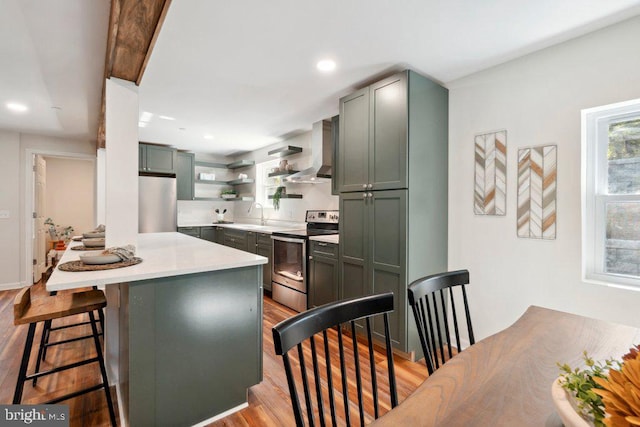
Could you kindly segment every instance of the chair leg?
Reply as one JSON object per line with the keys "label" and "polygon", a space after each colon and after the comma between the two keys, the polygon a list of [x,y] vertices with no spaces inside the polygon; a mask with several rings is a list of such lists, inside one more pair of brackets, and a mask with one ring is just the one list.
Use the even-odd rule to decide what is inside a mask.
{"label": "chair leg", "polygon": [[95,317],[93,312],[89,312],[94,341],[101,372],[102,378],[110,416],[112,426],[116,427],[116,420],[115,413],[109,387],[106,371],[104,359],[102,351],[101,345],[98,334]]}
{"label": "chair leg", "polygon": [[105,327],[104,329],[105,318],[103,309],[99,309],[97,310],[98,314],[98,321],[100,325],[100,330],[103,334],[104,337],[104,335]]}
{"label": "chair leg", "polygon": [[[49,339],[50,330],[52,322],[51,320],[47,320],[43,322],[43,328],[39,347],[38,354],[36,362],[35,373],[39,372],[40,368],[41,361],[44,361],[46,357],[46,351],[47,349],[46,344],[48,343]],[[37,384],[37,377],[33,381],[34,388]]]}
{"label": "chair leg", "polygon": [[23,392],[24,384],[26,380],[26,374],[29,362],[30,355],[33,343],[34,335],[35,335],[36,323],[30,323],[26,339],[21,363],[13,399],[13,404],[19,404],[21,401]]}

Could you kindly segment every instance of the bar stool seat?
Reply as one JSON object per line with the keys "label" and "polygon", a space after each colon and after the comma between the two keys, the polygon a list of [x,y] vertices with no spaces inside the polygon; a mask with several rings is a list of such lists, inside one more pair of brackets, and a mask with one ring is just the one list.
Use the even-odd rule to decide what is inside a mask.
{"label": "bar stool seat", "polygon": [[[112,426],[116,425],[115,413],[109,389],[105,366],[94,311],[100,310],[106,306],[106,299],[104,293],[99,290],[95,290],[35,298],[31,299],[31,287],[26,287],[17,294],[14,301],[14,325],[29,324],[29,327],[13,400],[13,404],[20,404],[25,382],[66,370],[96,362],[99,364],[102,378],[102,383],[85,389],[70,393],[47,402],[41,402],[47,404],[57,403],[95,390],[104,389],[109,410]],[[97,356],[89,359],[54,368],[50,370],[41,372],[37,370],[34,374],[27,375],[27,371],[37,323],[49,321],[88,312],[92,334],[79,339],[93,338]],[[66,342],[75,341],[76,339],[64,341]]]}

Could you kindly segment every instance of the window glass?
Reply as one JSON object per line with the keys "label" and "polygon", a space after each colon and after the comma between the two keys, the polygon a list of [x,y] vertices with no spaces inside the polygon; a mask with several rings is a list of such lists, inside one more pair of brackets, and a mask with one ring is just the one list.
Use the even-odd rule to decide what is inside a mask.
{"label": "window glass", "polygon": [[624,203],[607,203],[606,210],[606,263],[605,267],[607,272],[617,274],[640,276],[640,203],[626,202]]}
{"label": "window glass", "polygon": [[608,190],[609,194],[640,194],[640,119],[636,119],[609,124],[608,163]]}
{"label": "window glass", "polygon": [[583,132],[582,149],[583,207],[583,249],[582,253],[583,275],[585,280],[600,283],[625,286],[640,290],[640,99],[583,110],[582,114]]}

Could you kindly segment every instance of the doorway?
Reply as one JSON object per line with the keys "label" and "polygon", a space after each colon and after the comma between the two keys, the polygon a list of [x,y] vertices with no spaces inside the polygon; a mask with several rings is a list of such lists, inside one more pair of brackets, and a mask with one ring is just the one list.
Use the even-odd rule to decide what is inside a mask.
{"label": "doorway", "polygon": [[[28,151],[26,157],[26,177],[25,213],[27,217],[25,223],[25,278],[28,284],[30,279],[34,284],[41,279],[42,275],[50,266],[50,260],[47,256],[52,248],[51,242],[62,238],[67,227],[73,227],[71,235],[80,234],[94,228],[96,224],[96,156],[72,153]],[[53,226],[45,223],[52,222]]]}

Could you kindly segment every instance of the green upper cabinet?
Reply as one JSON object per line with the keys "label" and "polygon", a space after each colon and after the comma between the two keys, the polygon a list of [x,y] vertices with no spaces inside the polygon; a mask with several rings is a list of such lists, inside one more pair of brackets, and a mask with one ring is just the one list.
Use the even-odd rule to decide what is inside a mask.
{"label": "green upper cabinet", "polygon": [[177,152],[176,172],[177,184],[177,200],[194,200],[194,173],[195,155],[192,153]]}
{"label": "green upper cabinet", "polygon": [[364,88],[340,100],[340,119],[337,169],[338,191],[342,192],[361,191],[366,190],[368,182],[369,160],[369,88]]}
{"label": "green upper cabinet", "polygon": [[139,146],[139,171],[144,172],[153,173],[172,174],[176,174],[177,152],[175,149],[169,147],[156,145],[146,144],[141,143]]}
{"label": "green upper cabinet", "polygon": [[338,191],[343,192],[408,188],[408,111],[410,107],[408,101],[408,81],[411,71],[404,71],[371,85],[345,97],[340,100],[339,158],[337,164]]}

